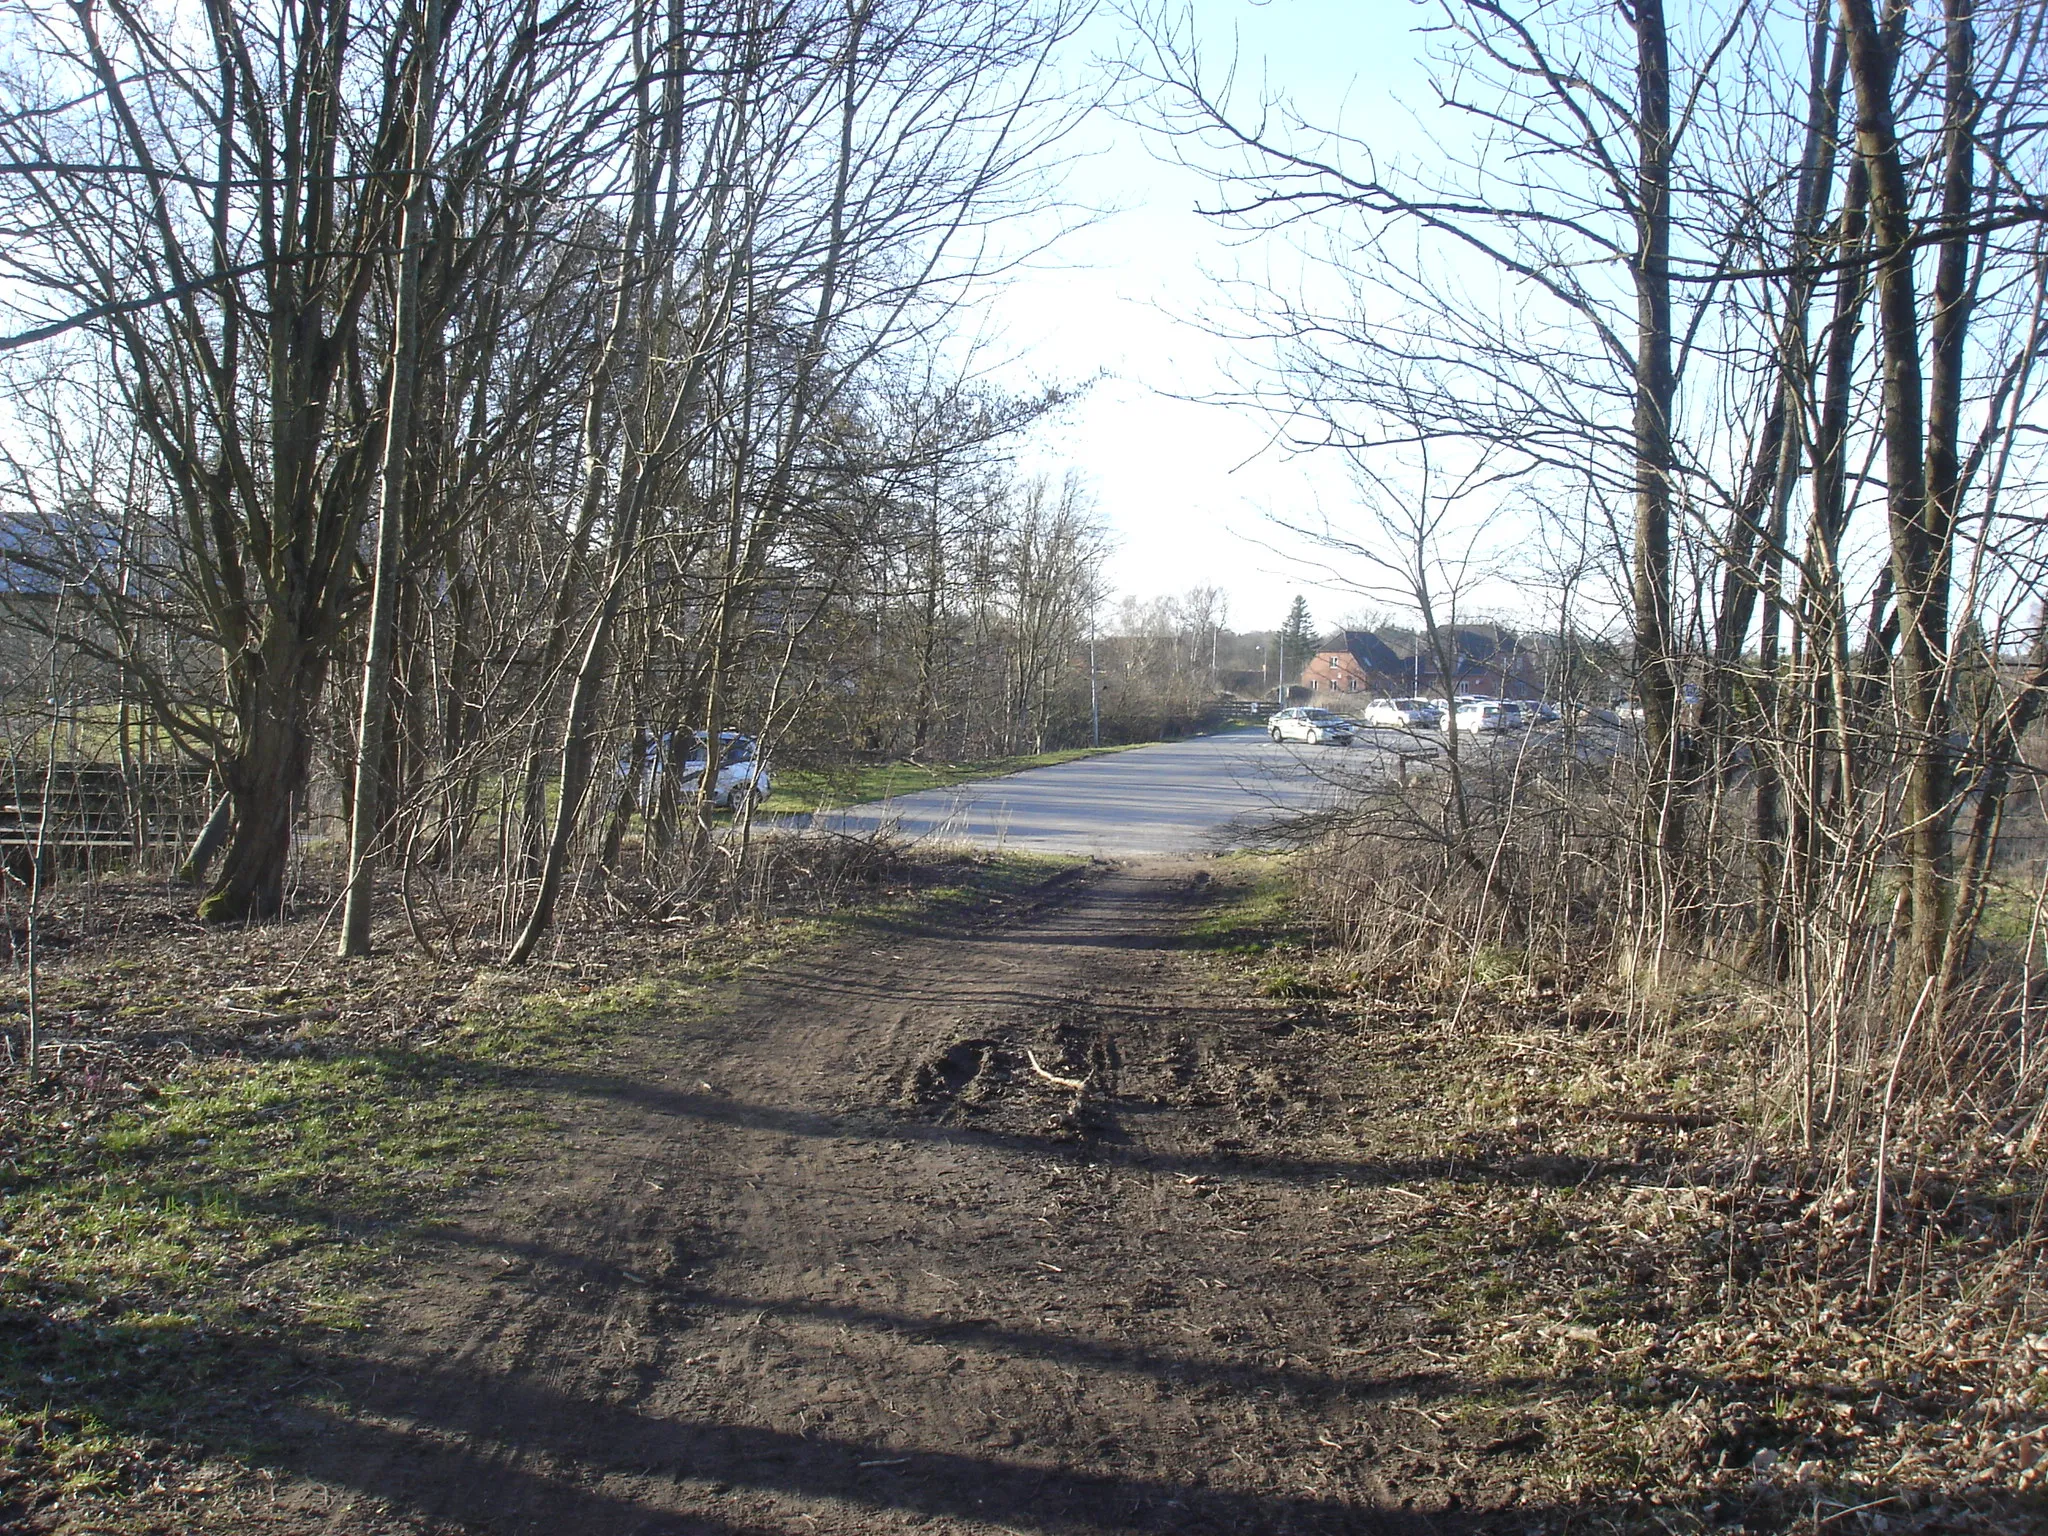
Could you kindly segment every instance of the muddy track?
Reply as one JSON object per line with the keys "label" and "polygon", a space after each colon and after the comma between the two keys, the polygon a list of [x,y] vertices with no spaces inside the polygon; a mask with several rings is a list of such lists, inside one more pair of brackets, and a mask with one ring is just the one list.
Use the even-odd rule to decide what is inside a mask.
{"label": "muddy track", "polygon": [[1228,994],[1178,938],[1210,887],[1196,864],[1094,867],[1042,890],[997,923],[955,933],[873,934],[631,1029],[605,1071],[564,1075],[550,1097],[563,1131],[560,1156],[478,1198],[426,1246],[362,1343],[328,1363],[322,1407],[295,1407],[275,1425],[283,1475],[258,1527],[311,1532],[1277,1532],[1443,1530],[1456,1497],[1386,1482],[1388,1457],[1427,1455],[1435,1431],[1427,1404],[1451,1386],[1415,1344],[1423,1319],[1374,1285],[1369,1247],[1329,1218],[1333,1190],[1398,1179],[1401,1170],[1358,1164],[1288,1082],[1287,1005]]}

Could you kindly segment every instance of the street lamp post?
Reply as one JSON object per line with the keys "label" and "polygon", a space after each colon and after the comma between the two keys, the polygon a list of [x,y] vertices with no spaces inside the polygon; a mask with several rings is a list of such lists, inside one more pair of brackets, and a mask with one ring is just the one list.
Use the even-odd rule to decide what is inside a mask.
{"label": "street lamp post", "polygon": [[1096,635],[1092,620],[1089,641],[1089,663],[1091,710],[1091,739],[1093,747],[1100,747],[1099,678],[1096,659]]}

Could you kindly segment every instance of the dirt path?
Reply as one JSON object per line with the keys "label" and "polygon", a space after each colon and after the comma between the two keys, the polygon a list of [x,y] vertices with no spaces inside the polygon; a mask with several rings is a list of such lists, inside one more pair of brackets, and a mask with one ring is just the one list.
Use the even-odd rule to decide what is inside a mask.
{"label": "dirt path", "polygon": [[[1178,941],[1209,887],[1197,864],[1154,864],[1084,871],[979,932],[869,937],[690,1012],[648,1018],[606,1074],[563,1080],[556,1106],[572,1127],[556,1164],[475,1202],[430,1246],[357,1355],[333,1362],[325,1407],[278,1423],[286,1477],[259,1525],[297,1532],[850,1532],[1370,1531],[1442,1528],[1456,1491],[1388,1468],[1433,1469],[1431,1399],[1449,1386],[1422,1345],[1427,1316],[1377,1289],[1369,1254],[1402,1204],[1398,1168],[1358,1162],[1341,1105],[1313,1105],[1287,1004],[1219,995],[1214,973]],[[1025,1049],[1050,1072],[1094,1083],[1082,1101],[1034,1077]]]}

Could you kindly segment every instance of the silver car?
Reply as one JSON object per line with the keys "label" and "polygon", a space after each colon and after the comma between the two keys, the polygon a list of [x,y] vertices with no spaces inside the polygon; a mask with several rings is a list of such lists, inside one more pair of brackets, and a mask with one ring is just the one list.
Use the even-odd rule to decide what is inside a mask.
{"label": "silver car", "polygon": [[[741,732],[720,732],[720,763],[713,795],[714,804],[739,812],[751,809],[772,792],[772,777],[765,762],[761,760],[755,740]],[[687,759],[676,768],[682,777],[677,788],[689,794],[700,781],[706,766],[706,738],[703,732],[692,732],[677,744],[687,750]]]}
{"label": "silver car", "polygon": [[1445,733],[1498,734],[1516,729],[1520,721],[1512,706],[1498,700],[1475,698],[1468,701],[1461,700],[1455,714],[1444,721]]}
{"label": "silver car", "polygon": [[1349,746],[1354,742],[1357,727],[1352,722],[1326,709],[1317,707],[1295,707],[1281,710],[1272,716],[1268,724],[1268,732],[1273,741],[1300,741],[1305,743]]}

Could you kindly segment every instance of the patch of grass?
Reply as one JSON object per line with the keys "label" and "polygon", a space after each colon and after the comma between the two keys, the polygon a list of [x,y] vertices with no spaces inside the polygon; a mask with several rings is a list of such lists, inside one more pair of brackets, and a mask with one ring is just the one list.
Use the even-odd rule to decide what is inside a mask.
{"label": "patch of grass", "polygon": [[1497,1313],[1523,1294],[1522,1287],[1498,1271],[1482,1271],[1474,1284],[1473,1297],[1478,1307]]}
{"label": "patch of grass", "polygon": [[959,763],[896,762],[825,769],[787,769],[774,772],[774,790],[764,809],[779,814],[797,814],[876,801],[899,795],[1009,775],[1028,770],[1129,750],[1137,744],[1080,748]]}
{"label": "patch of grass", "polygon": [[2018,959],[2026,947],[2031,934],[2039,944],[2042,936],[2034,933],[2034,909],[2037,892],[2029,883],[1993,878],[1987,882],[1984,906],[1979,925],[1979,936],[1988,946],[2006,951]]}
{"label": "patch of grass", "polygon": [[1226,954],[1257,955],[1283,945],[1299,943],[1307,936],[1307,925],[1296,908],[1284,856],[1240,855],[1219,862],[1222,874],[1218,884],[1222,892],[1184,931],[1184,939],[1190,946]]}
{"label": "patch of grass", "polygon": [[1359,978],[1341,954],[1317,946],[1315,925],[1298,903],[1298,887],[1287,855],[1239,854],[1219,861],[1218,893],[1203,912],[1183,930],[1183,943],[1230,961],[1240,983],[1248,983],[1261,996],[1274,1001],[1322,1004],[1353,997],[1359,991]]}
{"label": "patch of grass", "polygon": [[322,1331],[360,1327],[373,1274],[411,1222],[452,1192],[509,1164],[543,1125],[534,1094],[504,1070],[585,1059],[608,1014],[650,1005],[646,982],[570,999],[530,998],[508,1008],[478,1007],[427,1048],[358,1049],[309,1029],[278,1057],[198,1060],[92,1136],[76,1136],[61,1107],[38,1107],[16,1125],[11,1158],[0,1166],[0,1487],[21,1498],[117,1498],[162,1458],[153,1443],[236,1441],[239,1404],[277,1390],[301,1346]]}
{"label": "patch of grass", "polygon": [[1525,977],[1528,966],[1527,951],[1517,948],[1492,944],[1482,944],[1475,949],[1471,961],[1473,980],[1483,986],[1496,986]]}
{"label": "patch of grass", "polygon": [[1270,999],[1285,1001],[1326,1001],[1346,995],[1347,989],[1289,967],[1281,966],[1268,971],[1260,986],[1261,994]]}

